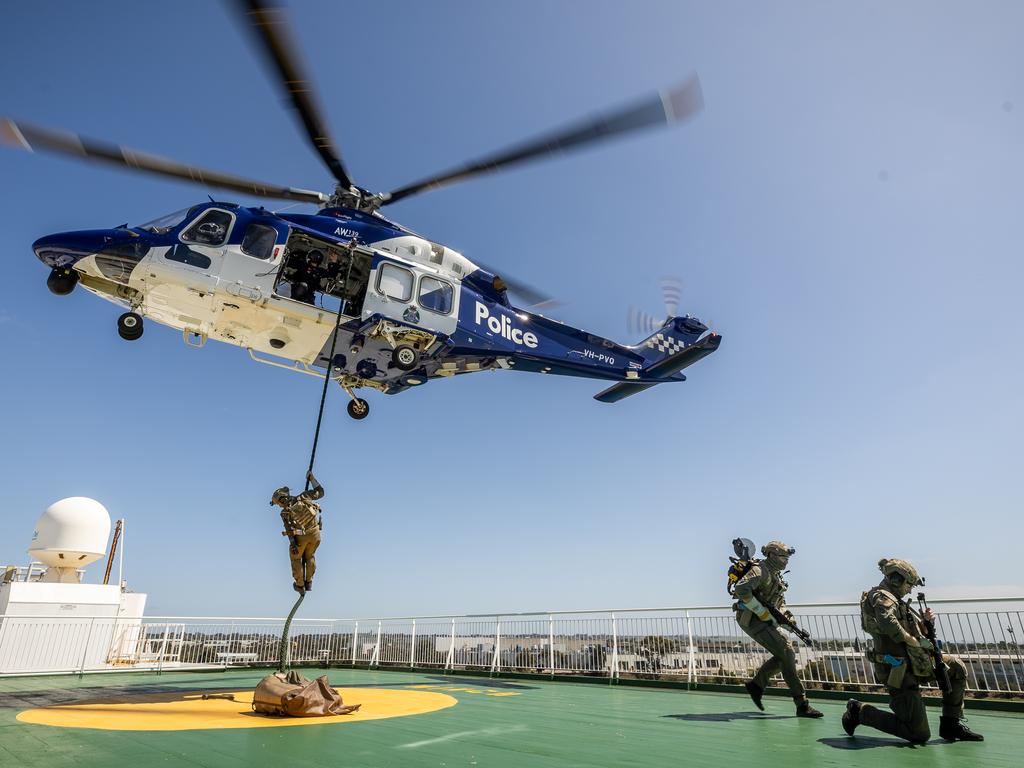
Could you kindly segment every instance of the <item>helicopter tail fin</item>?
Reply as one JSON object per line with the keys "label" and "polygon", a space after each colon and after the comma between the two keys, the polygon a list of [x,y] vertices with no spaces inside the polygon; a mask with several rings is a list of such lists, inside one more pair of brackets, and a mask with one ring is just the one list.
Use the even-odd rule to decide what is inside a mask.
{"label": "helicopter tail fin", "polygon": [[[639,345],[638,352],[650,362],[642,371],[644,378],[657,378],[664,379],[679,372],[717,350],[723,337],[714,332],[700,338],[707,328],[696,318],[674,318],[661,329]],[[613,403],[657,385],[658,381],[625,381],[614,385],[594,396],[597,401]]]}
{"label": "helicopter tail fin", "polygon": [[663,325],[638,344],[631,346],[631,350],[641,355],[646,361],[645,370],[661,362],[692,345],[708,330],[707,326],[695,317],[686,316],[684,317],[671,317],[665,321]]}

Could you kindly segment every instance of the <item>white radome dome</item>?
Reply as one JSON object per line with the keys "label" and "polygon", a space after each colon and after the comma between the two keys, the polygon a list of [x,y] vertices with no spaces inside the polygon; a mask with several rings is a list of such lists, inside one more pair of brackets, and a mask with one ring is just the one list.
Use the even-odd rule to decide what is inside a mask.
{"label": "white radome dome", "polygon": [[59,568],[78,568],[89,564],[104,556],[111,526],[110,515],[104,506],[97,501],[86,497],[69,497],[56,502],[46,509],[38,520],[28,552],[35,559],[49,566]]}

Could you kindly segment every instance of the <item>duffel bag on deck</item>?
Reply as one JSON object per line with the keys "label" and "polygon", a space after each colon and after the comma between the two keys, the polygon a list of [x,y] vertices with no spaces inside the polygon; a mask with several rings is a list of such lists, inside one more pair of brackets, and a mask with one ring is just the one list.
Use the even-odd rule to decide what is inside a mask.
{"label": "duffel bag on deck", "polygon": [[341,696],[330,685],[326,675],[311,681],[294,671],[287,673],[275,673],[267,676],[260,681],[255,690],[252,707],[257,713],[293,717],[313,717],[348,714],[359,709],[360,705],[344,705]]}

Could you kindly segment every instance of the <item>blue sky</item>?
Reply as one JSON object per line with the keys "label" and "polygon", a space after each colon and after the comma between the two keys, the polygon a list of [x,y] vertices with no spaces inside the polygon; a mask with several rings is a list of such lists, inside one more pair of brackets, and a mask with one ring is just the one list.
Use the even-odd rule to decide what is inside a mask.
{"label": "blue sky", "polygon": [[[393,398],[373,397],[370,419],[352,423],[332,390],[316,468],[328,491],[317,581],[306,615],[353,616],[722,603],[731,538],[784,539],[795,547],[791,599],[853,599],[876,578],[878,557],[900,555],[918,562],[938,597],[1023,593],[1016,558],[991,556],[1004,537],[1020,537],[1024,354],[1020,201],[1024,190],[1024,77],[1019,42],[1024,10],[1019,3],[640,3],[294,2],[291,18],[336,141],[354,179],[372,189],[388,189],[571,119],[700,73],[707,109],[687,125],[452,187],[398,204],[388,213],[413,229],[546,289],[564,301],[558,318],[625,342],[628,305],[660,312],[659,276],[684,277],[683,309],[713,322],[725,337],[720,351],[690,370],[690,380],[608,406],[591,400],[601,383],[504,372],[445,381]],[[29,245],[42,234],[142,221],[205,199],[205,189],[0,147],[6,277],[0,308],[5,417],[0,559],[23,563],[35,517],[65,495],[91,495],[128,520],[126,573],[133,589],[149,592],[151,614],[279,615],[292,602],[285,544],[267,497],[278,484],[301,484],[320,397],[315,380],[252,364],[244,351],[223,344],[188,350],[173,331],[151,324],[138,344],[117,338],[114,307],[85,293],[53,297]],[[242,29],[224,4],[192,1],[173,4],[39,2],[9,6],[0,33],[0,113],[271,182],[329,190],[329,177],[306,146]]]}

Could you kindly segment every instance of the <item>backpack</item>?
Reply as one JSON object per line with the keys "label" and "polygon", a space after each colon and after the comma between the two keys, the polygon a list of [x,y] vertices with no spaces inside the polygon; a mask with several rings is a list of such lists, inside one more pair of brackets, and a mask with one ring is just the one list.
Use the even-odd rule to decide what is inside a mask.
{"label": "backpack", "polygon": [[728,557],[731,563],[727,575],[727,591],[729,595],[733,595],[736,583],[756,565],[760,564],[760,560],[754,558],[755,548],[754,544],[748,539],[737,538],[732,541],[735,556]]}

